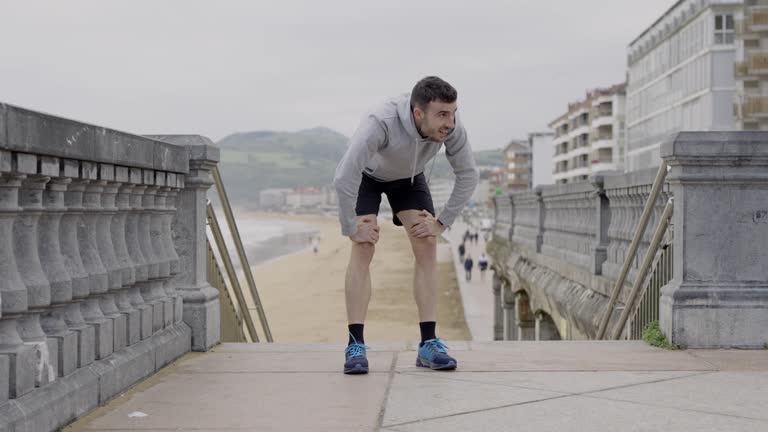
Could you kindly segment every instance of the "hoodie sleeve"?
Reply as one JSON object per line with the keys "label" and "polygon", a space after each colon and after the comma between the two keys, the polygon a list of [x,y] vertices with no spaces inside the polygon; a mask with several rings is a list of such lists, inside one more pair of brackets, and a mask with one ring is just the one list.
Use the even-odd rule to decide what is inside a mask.
{"label": "hoodie sleeve", "polygon": [[445,207],[438,217],[439,221],[447,226],[452,225],[459,213],[468,202],[474,192],[479,180],[479,175],[476,168],[473,154],[463,125],[459,125],[450,139],[445,142],[445,153],[456,177],[453,190]]}
{"label": "hoodie sleeve", "polygon": [[343,236],[351,236],[357,231],[355,210],[358,193],[362,177],[362,172],[366,165],[386,141],[386,134],[385,129],[381,122],[370,114],[361,123],[351,138],[346,152],[338,164],[335,172],[334,183],[338,198],[339,216]]}

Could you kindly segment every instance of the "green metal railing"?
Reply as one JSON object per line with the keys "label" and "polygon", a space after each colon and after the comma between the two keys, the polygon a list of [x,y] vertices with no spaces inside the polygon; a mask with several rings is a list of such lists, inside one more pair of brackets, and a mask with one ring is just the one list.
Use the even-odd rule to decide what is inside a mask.
{"label": "green metal railing", "polygon": [[[236,271],[233,264],[213,207],[209,201],[207,205],[207,219],[218,254],[221,259],[228,278],[225,279],[209,240],[209,271],[208,275],[209,283],[218,289],[233,306],[229,308],[222,308],[222,323],[234,319],[237,323],[232,330],[233,335],[227,335],[227,338],[239,338],[238,331],[246,335],[242,330],[244,324],[251,342],[259,342],[259,337],[249,308]],[[273,342],[271,331],[260,298],[253,276],[232,211],[218,168],[214,167],[212,171],[214,182],[234,245],[238,255],[241,267],[247,283],[249,295],[259,319],[266,342]],[[230,317],[224,316],[225,312],[230,314],[233,309],[236,315]]]}
{"label": "green metal railing", "polygon": [[[639,327],[641,336],[644,328],[650,321],[644,323],[642,319],[637,319],[638,309],[642,303],[642,299],[647,298],[643,312],[648,313],[656,309],[656,319],[658,319],[658,310],[659,296],[649,293],[649,289],[657,291],[671,279],[662,280],[661,275],[663,269],[660,265],[663,248],[661,246],[666,234],[673,211],[673,201],[671,197],[666,205],[663,213],[640,268],[631,290],[626,300],[625,305],[618,322],[614,328],[612,339],[619,339],[624,332],[625,326],[631,314],[634,318],[635,324]],[[640,295],[641,301],[636,301]]]}
{"label": "green metal railing", "polygon": [[625,332],[625,339],[634,340],[642,339],[644,330],[651,322],[659,320],[659,302],[661,295],[661,288],[672,280],[673,274],[673,257],[672,230],[670,229],[663,244],[658,251],[654,261],[653,270],[644,283],[644,288],[636,307],[632,312],[628,321]]}
{"label": "green metal railing", "polygon": [[207,247],[207,277],[208,283],[219,291],[221,321],[220,332],[222,342],[249,342],[254,340],[249,339],[243,326],[244,316],[237,303],[233,300],[229,290],[223,273],[220,268],[210,241],[206,241]]}

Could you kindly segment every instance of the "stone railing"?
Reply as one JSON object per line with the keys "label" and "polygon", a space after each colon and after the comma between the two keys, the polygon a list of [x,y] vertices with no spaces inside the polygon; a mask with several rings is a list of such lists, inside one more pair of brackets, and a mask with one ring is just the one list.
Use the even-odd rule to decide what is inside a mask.
{"label": "stone railing", "polygon": [[595,190],[593,184],[585,183],[546,186],[541,188],[543,211],[542,244],[541,253],[562,259],[580,266],[589,268],[590,256],[595,240],[595,225],[596,221]]}
{"label": "stone railing", "polygon": [[540,209],[541,197],[539,190],[513,194],[510,198],[502,196],[496,196],[497,207],[507,206],[511,208],[512,216],[511,235],[502,236],[533,251],[539,251],[541,244],[540,227],[542,214]]}
{"label": "stone railing", "polygon": [[[650,193],[656,170],[646,170],[619,176],[604,176],[603,185],[604,192],[608,202],[609,215],[607,219],[608,225],[607,229],[608,243],[606,250],[606,258],[602,265],[602,274],[614,280],[618,278],[619,274],[645,205]],[[643,256],[646,252],[664,207],[671,194],[669,185],[665,184],[654,206],[654,210],[627,277],[628,281],[634,281]]]}
{"label": "stone railing", "polygon": [[191,349],[206,350],[218,341],[218,300],[215,292],[205,281],[205,192],[211,183],[208,170],[218,161],[218,151],[203,137],[175,136],[163,140],[137,136],[0,104],[0,430],[54,430],[102,403]]}
{"label": "stone railing", "polygon": [[[684,132],[670,137],[662,147],[662,157],[670,167],[667,181],[662,188],[623,287],[618,296],[619,307],[624,304],[669,198],[676,196],[672,225],[674,246],[673,277],[663,288],[658,308],[660,326],[672,342],[687,347],[713,348],[718,347],[763,348],[768,341],[765,329],[768,324],[768,256],[761,252],[768,239],[768,132]],[[541,187],[534,191],[495,197],[497,211],[510,213],[494,231],[494,238],[488,247],[494,263],[494,288],[497,301],[496,332],[515,339],[525,335],[532,314],[540,332],[567,339],[591,339],[595,336],[651,190],[656,169],[623,174],[593,176],[589,182]],[[531,313],[522,316],[518,306],[522,297]],[[620,309],[611,311],[611,323],[616,322]]]}

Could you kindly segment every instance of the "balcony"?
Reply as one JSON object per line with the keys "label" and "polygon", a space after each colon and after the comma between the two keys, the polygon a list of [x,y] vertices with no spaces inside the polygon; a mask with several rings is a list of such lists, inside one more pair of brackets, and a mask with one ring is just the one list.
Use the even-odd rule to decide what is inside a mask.
{"label": "balcony", "polygon": [[746,22],[745,29],[749,29],[753,32],[768,32],[768,10],[763,8],[759,9],[754,9],[750,11],[747,17]]}
{"label": "balcony", "polygon": [[613,125],[613,117],[609,114],[610,115],[597,117],[592,121],[592,127],[595,128],[604,127],[608,126],[609,127]]}
{"label": "balcony", "polygon": [[746,101],[741,104],[741,113],[740,118],[768,118],[768,96],[761,96],[757,97],[749,97]]}

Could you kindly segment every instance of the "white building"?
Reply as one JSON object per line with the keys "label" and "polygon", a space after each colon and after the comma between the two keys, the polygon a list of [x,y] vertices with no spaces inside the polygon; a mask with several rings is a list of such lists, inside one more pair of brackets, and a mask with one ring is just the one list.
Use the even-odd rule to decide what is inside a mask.
{"label": "white building", "polygon": [[626,171],[658,167],[661,142],[669,135],[684,130],[708,131],[715,130],[733,130],[735,126],[733,108],[735,89],[734,75],[735,41],[735,25],[734,14],[741,8],[742,0],[680,0],[629,45],[628,54]]}
{"label": "white building", "polygon": [[624,145],[625,105],[625,91],[626,87],[624,83],[605,88],[588,91],[585,100],[568,104],[568,111],[549,124],[554,131],[554,138],[550,141],[554,151],[551,168],[553,174],[552,179],[555,183],[569,183],[586,180],[591,174],[607,171],[622,170],[622,149]]}
{"label": "white building", "polygon": [[286,194],[292,190],[284,188],[271,188],[269,189],[264,189],[259,192],[259,206],[263,209],[267,210],[270,209],[275,210],[282,209],[286,204]]}
{"label": "white building", "polygon": [[320,189],[314,188],[297,188],[286,193],[286,203],[287,207],[296,209],[298,208],[315,207],[320,205],[323,203],[324,195]]}
{"label": "white building", "polygon": [[528,146],[532,153],[532,187],[549,184],[553,184],[552,161],[554,154],[554,149],[552,143],[555,134],[551,132],[537,132],[528,134]]}
{"label": "white building", "polygon": [[736,18],[736,65],[735,69],[736,83],[736,93],[735,108],[737,128],[744,130],[768,130],[768,0],[746,0],[743,9],[737,13]]}

